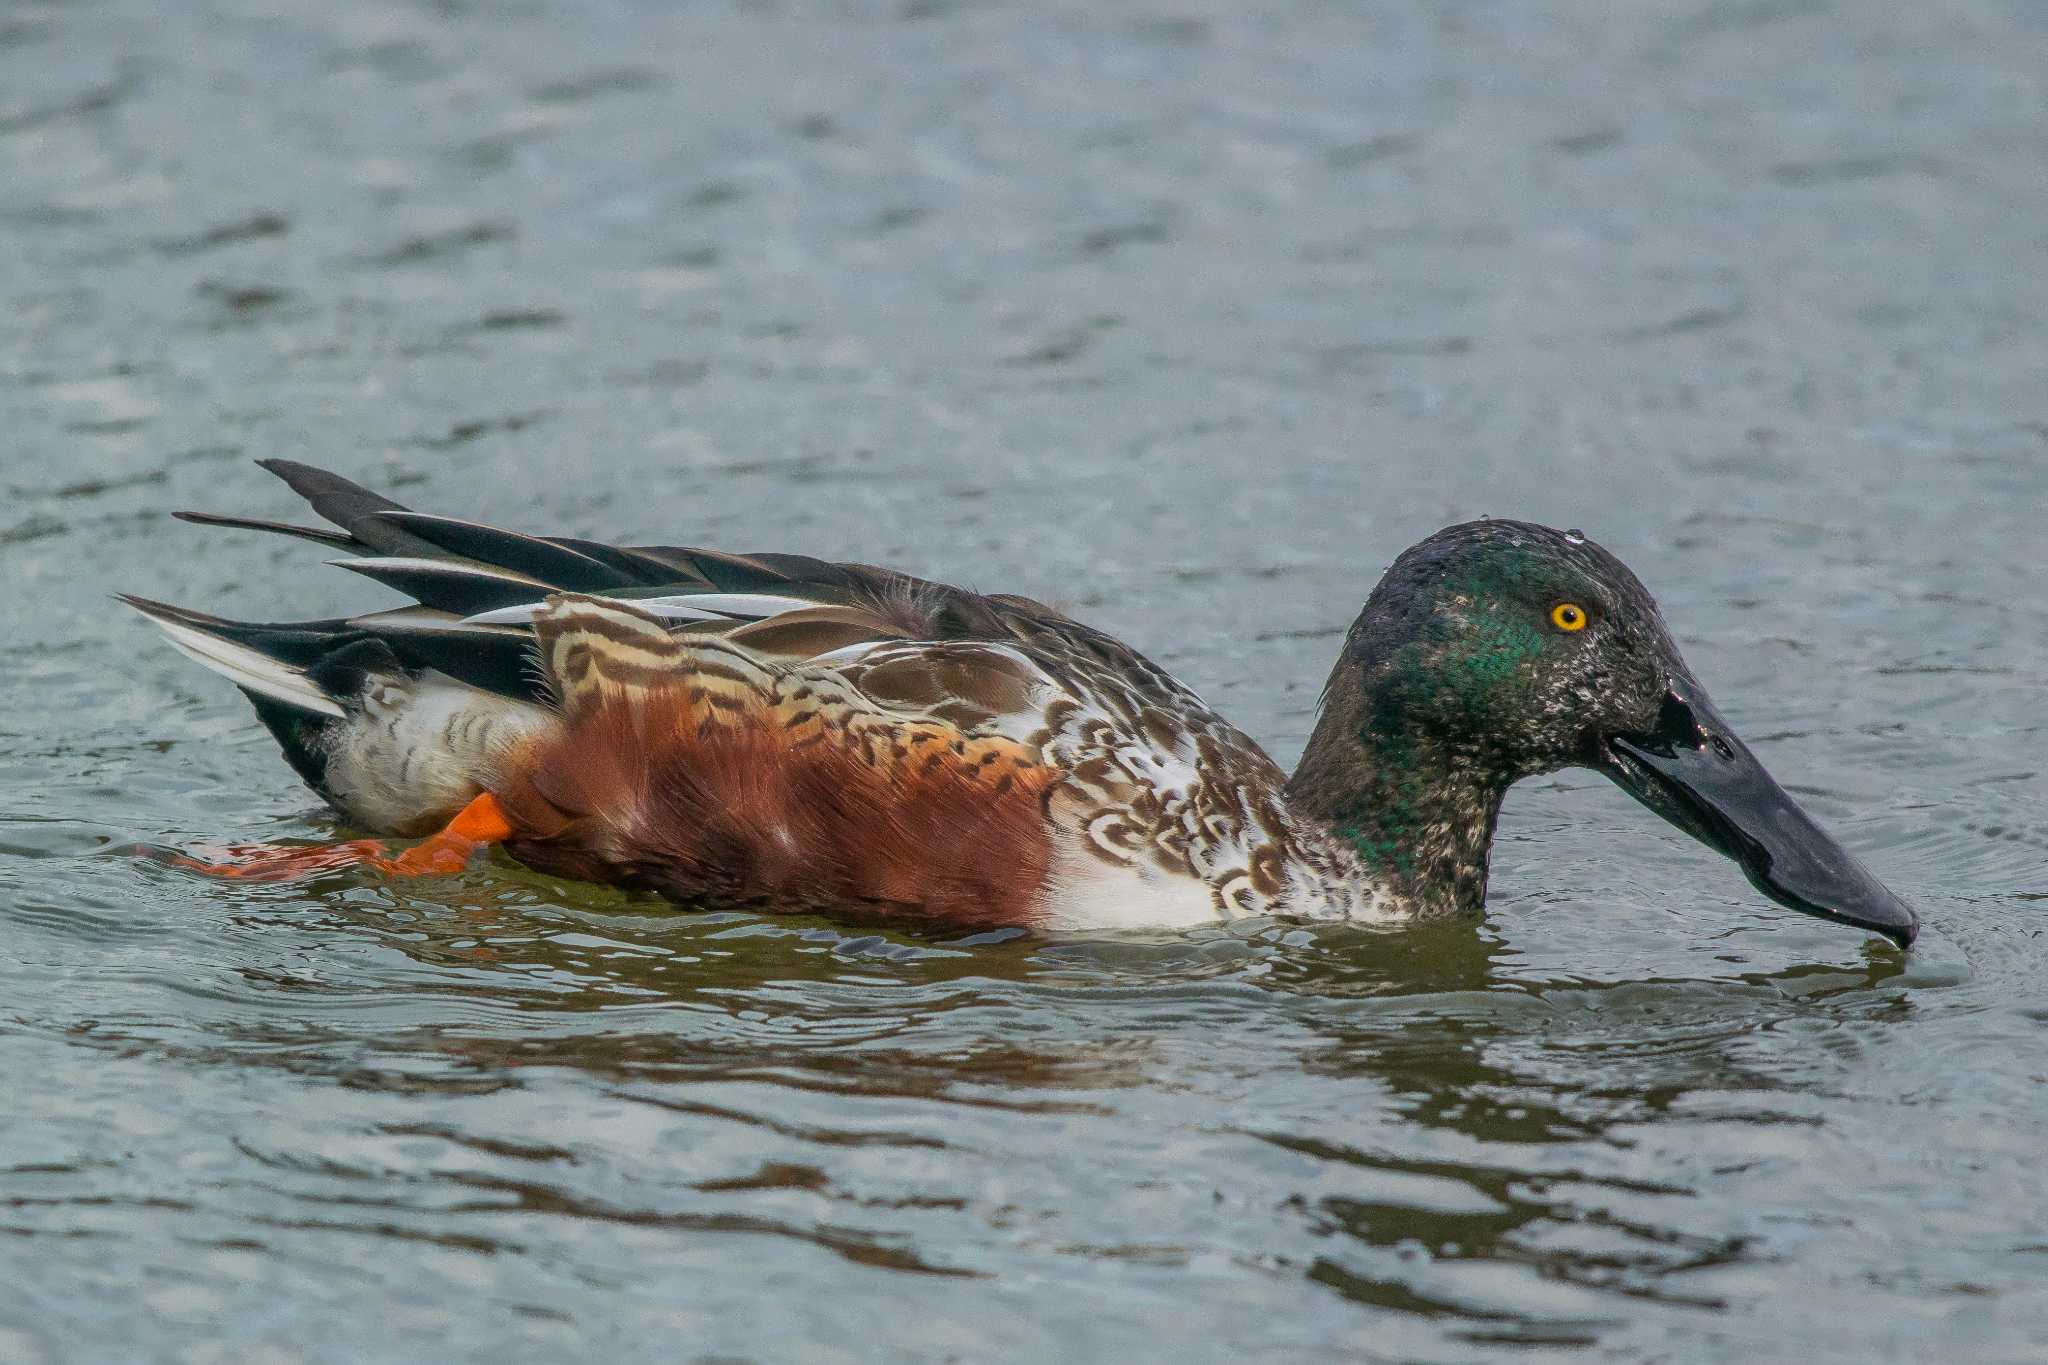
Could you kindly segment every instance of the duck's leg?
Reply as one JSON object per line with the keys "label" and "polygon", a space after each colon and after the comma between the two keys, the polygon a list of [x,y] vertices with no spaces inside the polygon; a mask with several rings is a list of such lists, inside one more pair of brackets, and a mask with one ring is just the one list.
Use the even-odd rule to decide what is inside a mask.
{"label": "duck's leg", "polygon": [[478,850],[507,839],[514,831],[494,796],[486,791],[477,796],[440,831],[394,858],[372,858],[368,864],[389,875],[400,876],[445,874],[461,871]]}
{"label": "duck's leg", "polygon": [[292,881],[325,870],[362,865],[395,877],[458,873],[479,849],[505,840],[514,832],[495,798],[487,791],[474,799],[443,828],[421,843],[389,857],[381,840],[365,839],[308,847],[249,845],[227,848],[224,860],[207,862],[181,857],[169,858],[170,865],[212,876],[253,881]]}

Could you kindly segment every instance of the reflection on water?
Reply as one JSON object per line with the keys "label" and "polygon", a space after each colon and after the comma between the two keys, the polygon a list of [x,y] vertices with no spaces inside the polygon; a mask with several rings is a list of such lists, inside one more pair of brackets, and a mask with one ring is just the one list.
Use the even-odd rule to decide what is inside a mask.
{"label": "reflection on water", "polygon": [[[137,0],[0,10],[0,1172],[0,1360],[1423,1360],[2039,1360],[2048,1349],[2048,1080],[2040,1063],[2048,953],[2048,626],[2038,520],[2048,492],[2037,7],[1975,0],[1934,8],[1646,0],[1625,6],[972,5],[138,4]],[[1584,527],[1640,570],[1715,697],[1800,799],[1924,913],[1913,956],[1761,904],[1737,872],[1583,773],[1523,784],[1505,810],[1489,921],[1390,932],[1260,923],[1169,936],[923,938],[819,921],[695,915],[490,862],[443,882],[225,886],[133,856],[137,848],[332,836],[238,699],[105,600],[121,589],[256,617],[329,615],[377,604],[308,546],[175,524],[175,507],[300,516],[246,461],[276,454],[346,470],[419,506],[532,530],[842,555],[1040,597],[1125,636],[1291,759],[1347,621],[1393,554],[1444,523],[1491,512]]]}
{"label": "reflection on water", "polygon": [[[1159,1273],[1229,1265],[1282,1293],[1295,1280],[1413,1325],[1412,1343],[1591,1345],[1610,1340],[1650,1307],[1684,1316],[1728,1306],[1711,1271],[1772,1261],[1775,1249],[1707,1196],[1696,1171],[1646,1169],[1630,1155],[1660,1123],[1814,1127],[1808,1087],[1777,1079],[1752,1049],[1776,1028],[1801,1037],[1902,1005],[1896,953],[1859,967],[1802,964],[1729,976],[1600,983],[1533,978],[1496,932],[1465,922],[1394,932],[1257,923],[1198,933],[1047,942],[1001,933],[948,942],[739,915],[693,915],[495,865],[429,889],[337,873],[320,890],[183,882],[246,953],[177,986],[189,1001],[222,1007],[206,1024],[102,1020],[67,1032],[71,1045],[239,1084],[321,1086],[333,1124],[283,1116],[230,1139],[235,1173],[191,1196],[108,1201],[99,1167],[43,1167],[78,1187],[15,1205],[22,1233],[88,1235],[111,1207],[212,1220],[233,1204],[241,1243],[268,1250],[347,1234],[491,1257],[584,1257],[597,1228],[653,1239],[787,1243],[888,1273],[1000,1284],[1020,1275],[1064,1283],[1094,1263]],[[1160,1119],[1191,1098],[1214,1113],[1191,1130],[1161,1130]]]}
{"label": "reflection on water", "polygon": [[[1561,1070],[1549,1056],[1521,1071],[1511,1063],[1517,1038],[1533,1021],[1525,1011],[1490,1009],[1491,998],[1430,1016],[1440,1027],[1424,1028],[1405,1018],[1396,1032],[1338,1030],[1338,1041],[1304,1061],[1332,1075],[1370,1078],[1383,1086],[1408,1124],[1394,1130],[1400,1147],[1365,1150],[1282,1133],[1262,1135],[1279,1146],[1369,1170],[1387,1190],[1373,1198],[1331,1197],[1315,1209],[1324,1226],[1362,1245],[1319,1259],[1310,1274],[1358,1301],[1461,1322],[1455,1338],[1476,1343],[1591,1345],[1626,1315],[1624,1306],[1590,1297],[1535,1293],[1500,1272],[1516,1267],[1530,1280],[1680,1307],[1725,1308],[1720,1295],[1687,1289],[1691,1273],[1742,1260],[1751,1239],[1694,1226],[1695,1188],[1615,1174],[1586,1159],[1587,1150],[1620,1145],[1623,1130],[1667,1114],[1673,1101],[1731,1085],[1732,1061],[1721,1045],[1753,1031],[1755,1018],[1730,1015],[1726,997],[1706,1001],[1693,983],[1673,981],[1536,993],[1551,1013],[1598,1018],[1600,1037],[1552,1045],[1555,1052],[1593,1058],[1602,1064],[1601,1083],[1588,1087],[1582,1069]],[[1867,973],[1808,967],[1752,977],[1745,984],[1810,1002],[1869,990],[1899,973],[1890,965]],[[1642,1088],[1626,1085],[1620,1073],[1654,1057],[1659,1080]],[[1799,1116],[1763,1105],[1751,1117],[1759,1123],[1799,1123]],[[1769,1077],[1743,1076],[1740,1088],[1769,1090]]]}

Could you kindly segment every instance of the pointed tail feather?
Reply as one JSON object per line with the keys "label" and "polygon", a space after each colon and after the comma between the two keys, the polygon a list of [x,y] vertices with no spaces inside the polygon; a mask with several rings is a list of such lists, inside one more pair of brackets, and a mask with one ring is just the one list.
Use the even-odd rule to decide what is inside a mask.
{"label": "pointed tail feather", "polygon": [[[438,826],[494,776],[501,757],[552,721],[538,700],[540,680],[521,675],[529,663],[530,636],[502,628],[457,626],[421,608],[357,619],[278,624],[236,622],[124,594],[186,656],[237,684],[307,785],[357,823],[387,833],[409,833]],[[443,654],[454,667],[445,672],[421,659]]]}
{"label": "pointed tail feather", "polygon": [[140,611],[162,630],[176,649],[203,666],[227,677],[247,692],[297,710],[331,718],[343,717],[343,706],[307,675],[304,667],[289,661],[312,644],[315,632],[322,623],[313,623],[313,629],[298,631],[272,629],[269,648],[259,647],[251,637],[265,628],[247,626],[131,595],[118,593],[118,598]]}

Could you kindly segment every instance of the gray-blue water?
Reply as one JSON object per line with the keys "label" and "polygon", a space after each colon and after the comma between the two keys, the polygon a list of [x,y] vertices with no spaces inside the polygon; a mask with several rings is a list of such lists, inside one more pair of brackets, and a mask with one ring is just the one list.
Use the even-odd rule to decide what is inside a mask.
{"label": "gray-blue water", "polygon": [[[0,10],[0,1360],[1199,1360],[2038,1361],[2048,1349],[2048,819],[2043,509],[2048,507],[2048,10],[2030,0],[1534,0],[1528,3],[502,3],[79,2]],[[1777,774],[1926,917],[1913,955],[1764,905],[1734,870],[1588,775],[1525,784],[1509,800],[1489,920],[1389,934],[1272,925],[1114,940],[943,944],[808,920],[695,916],[488,862],[453,880],[224,887],[125,856],[132,845],[327,838],[331,829],[229,687],[186,664],[105,594],[123,589],[251,617],[321,616],[390,600],[305,545],[175,524],[173,507],[296,516],[289,494],[246,462],[270,454],[336,467],[417,505],[533,530],[847,556],[1056,600],[1151,652],[1291,762],[1342,630],[1391,556],[1444,523],[1488,512],[1585,527],[1651,584],[1703,679]]]}

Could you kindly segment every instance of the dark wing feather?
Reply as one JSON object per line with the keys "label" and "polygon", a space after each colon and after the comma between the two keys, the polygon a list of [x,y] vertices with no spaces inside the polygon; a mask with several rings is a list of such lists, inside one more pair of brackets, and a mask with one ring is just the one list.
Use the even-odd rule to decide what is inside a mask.
{"label": "dark wing feather", "polygon": [[394,556],[330,561],[335,565],[377,580],[408,595],[424,606],[466,616],[538,601],[552,590],[547,582],[474,561],[442,557]]}
{"label": "dark wing feather", "polygon": [[349,534],[313,527],[306,527],[280,522],[190,511],[174,511],[172,517],[191,523],[263,531],[296,537],[334,548],[346,550],[360,550],[364,548]]}
{"label": "dark wing feather", "polygon": [[694,571],[634,548],[615,546],[576,537],[545,537],[550,543],[575,551],[612,569],[625,580],[642,586],[675,585],[681,591],[700,584],[708,590],[712,586]]}
{"label": "dark wing feather", "polygon": [[796,562],[819,571],[811,576],[812,581],[822,581],[833,566],[826,562],[794,556],[745,555],[692,547],[662,546],[633,546],[630,552],[669,566],[676,571],[706,584],[712,592],[781,592],[804,577],[772,562],[777,559]]}
{"label": "dark wing feather", "polygon": [[259,466],[283,479],[292,490],[307,500],[317,514],[373,548],[389,553],[405,552],[398,547],[381,543],[369,537],[357,535],[355,523],[373,513],[407,511],[402,505],[359,486],[333,473],[285,459],[257,460]]}
{"label": "dark wing feather", "polygon": [[[258,462],[306,498],[318,514],[348,531],[354,549],[404,561],[446,559],[454,566],[438,572],[412,564],[373,567],[375,561],[348,566],[419,596],[422,603],[453,611],[482,611],[536,600],[532,579],[547,589],[627,597],[708,593],[765,593],[863,609],[887,621],[891,636],[941,639],[1007,639],[1012,635],[1003,618],[1025,608],[1024,599],[994,599],[872,565],[834,562],[783,552],[740,554],[695,547],[663,545],[614,546],[578,538],[529,536],[454,518],[420,514],[325,470],[274,458]],[[305,535],[305,529],[235,520],[235,524]],[[505,579],[504,589],[491,587],[481,580],[494,571]]]}
{"label": "dark wing feather", "polygon": [[379,512],[358,520],[356,526],[392,527],[426,542],[447,555],[523,574],[550,587],[579,592],[596,593],[642,585],[640,581],[580,551],[551,541],[459,519],[412,512]]}
{"label": "dark wing feather", "polygon": [[1026,599],[986,597],[884,568],[777,552],[745,554],[669,545],[617,546],[580,538],[533,536],[455,518],[419,513],[330,472],[283,459],[259,460],[341,531],[205,513],[180,514],[190,521],[293,535],[361,556],[334,562],[408,594],[424,608],[299,624],[237,623],[193,613],[178,619],[302,669],[359,639],[376,639],[411,669],[435,669],[497,694],[544,701],[530,666],[531,631],[525,626],[464,624],[460,618],[531,604],[562,591],[627,599],[708,594],[764,594],[813,604],[750,622],[744,612],[712,607],[737,619],[694,622],[676,629],[726,634],[768,656],[796,660],[871,640],[1027,642],[1036,628],[1057,627],[1065,618]]}

